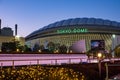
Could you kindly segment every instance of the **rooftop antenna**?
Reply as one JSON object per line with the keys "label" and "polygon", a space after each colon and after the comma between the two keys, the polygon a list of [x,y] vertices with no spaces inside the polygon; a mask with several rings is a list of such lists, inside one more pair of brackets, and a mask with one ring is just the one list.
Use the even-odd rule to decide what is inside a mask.
{"label": "rooftop antenna", "polygon": [[18,25],[16,23],[15,25],[15,36],[17,36],[17,31],[18,27],[17,29]]}

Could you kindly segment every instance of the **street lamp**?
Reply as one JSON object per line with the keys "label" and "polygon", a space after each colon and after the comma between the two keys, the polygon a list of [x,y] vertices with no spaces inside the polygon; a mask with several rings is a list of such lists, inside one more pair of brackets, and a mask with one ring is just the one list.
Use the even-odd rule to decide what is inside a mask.
{"label": "street lamp", "polygon": [[[115,41],[116,35],[114,33],[112,36],[112,49],[114,49],[116,44],[115,45]],[[114,57],[114,50],[112,53],[112,57]]]}
{"label": "street lamp", "polygon": [[112,36],[114,39],[116,37],[114,33]]}
{"label": "street lamp", "polygon": [[20,51],[18,47],[20,38],[20,36],[16,35],[15,38],[16,50],[18,53]]}
{"label": "street lamp", "polygon": [[102,53],[98,53],[98,55],[97,55],[100,60],[102,56]]}
{"label": "street lamp", "polygon": [[99,73],[99,78],[101,78],[101,63],[102,53],[98,53],[97,55],[98,59],[98,63]]}

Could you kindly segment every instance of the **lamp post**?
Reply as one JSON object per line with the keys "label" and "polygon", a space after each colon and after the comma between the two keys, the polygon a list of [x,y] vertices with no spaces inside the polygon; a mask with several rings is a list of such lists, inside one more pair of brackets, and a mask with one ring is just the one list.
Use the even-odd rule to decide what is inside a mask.
{"label": "lamp post", "polygon": [[17,34],[15,37],[15,38],[16,50],[18,53],[20,51],[18,47],[20,38]]}
{"label": "lamp post", "polygon": [[109,64],[105,63],[106,71],[106,79],[104,80],[108,80],[108,65]]}
{"label": "lamp post", "polygon": [[[112,47],[114,50],[116,43],[115,45],[115,41],[116,35],[114,33],[112,36]],[[113,50],[112,55],[113,58],[115,55]]]}
{"label": "lamp post", "polygon": [[101,80],[101,63],[102,53],[98,53],[97,55],[98,59],[98,63],[99,73],[99,77]]}

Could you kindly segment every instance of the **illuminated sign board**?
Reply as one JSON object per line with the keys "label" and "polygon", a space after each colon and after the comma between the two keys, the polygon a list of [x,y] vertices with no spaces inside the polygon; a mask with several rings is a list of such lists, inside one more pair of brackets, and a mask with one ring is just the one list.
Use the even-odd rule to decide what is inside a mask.
{"label": "illuminated sign board", "polygon": [[103,40],[91,40],[91,49],[94,50],[105,50],[105,41]]}
{"label": "illuminated sign board", "polygon": [[72,29],[61,29],[57,30],[57,33],[61,34],[68,33],[84,33],[88,32],[88,29],[84,28],[76,28]]}

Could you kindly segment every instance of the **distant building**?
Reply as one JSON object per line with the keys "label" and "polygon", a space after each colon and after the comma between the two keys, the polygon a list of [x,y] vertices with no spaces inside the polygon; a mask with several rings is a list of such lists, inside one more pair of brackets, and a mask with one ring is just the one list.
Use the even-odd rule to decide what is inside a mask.
{"label": "distant building", "polygon": [[25,39],[22,37],[16,37],[17,35],[17,24],[15,24],[15,37],[14,34],[14,30],[13,32],[12,28],[8,27],[5,27],[1,28],[1,18],[0,21],[0,52],[1,50],[2,43],[8,42],[12,42],[16,40],[15,39],[18,41],[20,41],[20,44],[23,45],[25,44]]}
{"label": "distant building", "polygon": [[1,49],[2,43],[5,42],[12,42],[10,41],[14,40],[14,36],[0,36],[0,51]]}
{"label": "distant building", "polygon": [[23,45],[25,44],[25,39],[22,37],[9,36],[0,36],[0,51],[1,49],[2,43],[10,42],[14,42],[16,38],[17,41],[20,41],[20,44]]}
{"label": "distant building", "polygon": [[12,42],[13,39],[14,41],[13,30],[12,29],[8,27],[3,27],[5,28],[0,29],[0,51],[1,49],[2,43],[5,42]]}
{"label": "distant building", "polygon": [[1,29],[1,36],[13,36],[13,30],[12,29],[8,27],[5,27]]}

